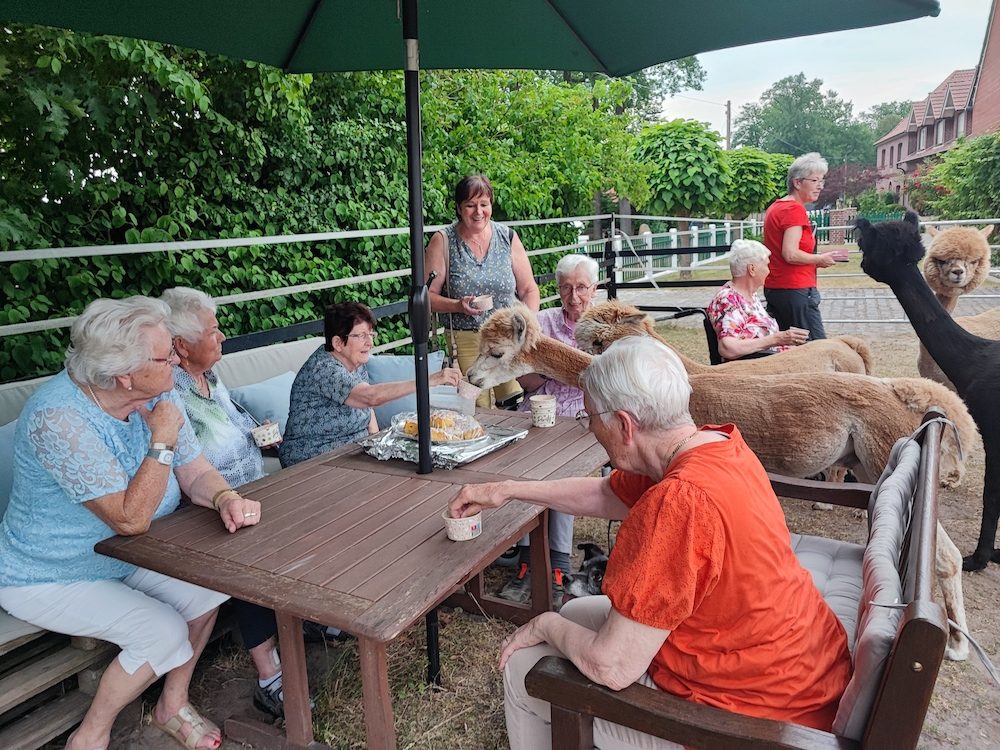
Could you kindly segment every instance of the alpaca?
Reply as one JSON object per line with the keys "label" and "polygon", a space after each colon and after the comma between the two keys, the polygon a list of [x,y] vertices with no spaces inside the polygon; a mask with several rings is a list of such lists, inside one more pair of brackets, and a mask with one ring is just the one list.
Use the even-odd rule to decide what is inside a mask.
{"label": "alpaca", "polygon": [[815,340],[776,355],[755,359],[739,360],[713,366],[700,364],[680,353],[656,332],[651,318],[634,307],[615,301],[608,301],[590,307],[581,317],[576,326],[575,335],[580,349],[597,355],[611,342],[626,335],[648,335],[667,345],[681,360],[688,374],[717,374],[732,373],[765,375],[795,372],[841,372],[863,374],[871,374],[872,364],[870,349],[864,340],[853,336],[840,336],[829,339]]}
{"label": "alpaca", "polygon": [[[991,253],[987,240],[993,229],[992,225],[979,230],[968,227],[953,227],[940,231],[931,226],[927,226],[927,234],[932,238],[923,267],[924,277],[940,303],[949,314],[953,314],[960,296],[970,293],[981,285],[988,276]],[[977,315],[955,318],[957,324],[981,338],[1000,339],[1000,307]],[[918,370],[921,375],[941,383],[954,390],[954,386],[941,370],[921,342],[918,357]]]}
{"label": "alpaca", "polygon": [[980,429],[986,457],[981,528],[975,551],[963,560],[964,570],[980,570],[991,561],[1000,563],[1000,554],[994,547],[1000,508],[1000,382],[996,379],[1000,364],[1000,342],[979,337],[959,326],[944,309],[918,270],[917,264],[925,252],[919,233],[918,216],[908,211],[903,220],[874,225],[861,218],[857,223],[858,244],[863,253],[862,268],[873,279],[888,284],[897,298],[921,342],[954,386]]}
{"label": "alpaca", "polygon": [[[768,472],[806,478],[833,464],[849,466],[862,481],[876,481],[887,461],[894,441],[913,432],[930,406],[941,406],[956,425],[962,443],[969,444],[975,436],[975,426],[960,398],[941,385],[918,378],[879,379],[863,375],[836,373],[762,375],[725,374],[691,375],[690,415],[697,424],[734,423]],[[471,383],[485,388],[534,371],[569,384],[579,385],[579,374],[589,365],[592,356],[541,334],[536,320],[528,308],[520,304],[497,311],[480,330],[480,354],[467,373]],[[967,629],[960,572],[962,556],[939,523],[936,565],[948,615],[963,630]],[[954,487],[964,474],[964,463],[957,437],[949,429],[942,438],[941,484]],[[965,660],[969,645],[961,633],[952,629],[947,653],[950,660]]]}

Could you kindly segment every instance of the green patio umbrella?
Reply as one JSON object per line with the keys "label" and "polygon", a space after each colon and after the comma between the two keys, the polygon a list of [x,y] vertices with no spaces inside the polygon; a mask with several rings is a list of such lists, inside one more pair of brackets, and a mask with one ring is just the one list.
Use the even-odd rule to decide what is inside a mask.
{"label": "green patio umbrella", "polygon": [[586,71],[621,76],[659,63],[703,52],[757,42],[890,23],[939,14],[937,0],[617,0],[497,0],[477,3],[466,0],[418,0],[393,0],[0,0],[0,19],[158,41],[273,65],[292,73],[397,69],[405,70],[412,277],[410,311],[416,362],[421,474],[431,471],[427,358],[429,311],[424,273],[418,68],[508,68]]}

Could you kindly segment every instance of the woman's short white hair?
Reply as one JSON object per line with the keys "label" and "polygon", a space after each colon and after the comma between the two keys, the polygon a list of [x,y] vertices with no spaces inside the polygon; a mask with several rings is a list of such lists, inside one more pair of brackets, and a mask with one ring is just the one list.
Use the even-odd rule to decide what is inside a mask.
{"label": "woman's short white hair", "polygon": [[770,254],[770,250],[760,242],[754,240],[736,239],[732,244],[728,257],[731,274],[733,278],[744,276],[747,272],[747,267],[751,264],[767,264]]}
{"label": "woman's short white hair", "polygon": [[828,170],[828,162],[817,152],[810,152],[796,158],[789,167],[787,175],[787,187],[789,194],[795,190],[794,180],[807,178],[816,175],[825,175]]}
{"label": "woman's short white hair", "polygon": [[599,268],[598,264],[594,259],[589,256],[581,254],[567,254],[562,257],[557,264],[555,274],[557,283],[575,271],[580,268],[585,272],[589,282],[592,285],[597,283]]}
{"label": "woman's short white hair", "polygon": [[68,373],[79,382],[105,389],[114,387],[114,377],[130,374],[144,366],[152,355],[152,345],[148,335],[150,329],[166,324],[170,311],[168,306],[159,300],[143,296],[135,296],[119,300],[101,298],[90,303],[72,325],[70,335],[71,343],[67,350],[65,364]]}
{"label": "woman's short white hair", "polygon": [[647,336],[631,336],[617,340],[603,353],[594,357],[591,364],[581,373],[580,381],[593,406],[595,417],[607,423],[614,411],[626,411],[643,427],[664,430],[693,423],[689,411],[691,388],[687,374],[677,354],[661,343]]}
{"label": "woman's short white hair", "polygon": [[199,290],[186,287],[175,287],[162,292],[160,299],[170,307],[170,315],[167,325],[172,335],[180,338],[190,344],[194,344],[204,335],[204,325],[199,315],[204,312],[216,313],[217,306],[210,296]]}

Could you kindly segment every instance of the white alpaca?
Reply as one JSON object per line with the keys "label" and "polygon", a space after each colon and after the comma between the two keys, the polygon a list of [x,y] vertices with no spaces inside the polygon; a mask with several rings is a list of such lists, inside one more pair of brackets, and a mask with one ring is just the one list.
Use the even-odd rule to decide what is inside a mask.
{"label": "white alpaca", "polygon": [[[746,441],[768,471],[795,477],[809,477],[833,464],[850,467],[861,480],[871,482],[878,478],[896,440],[912,433],[929,407],[940,406],[955,423],[965,445],[970,445],[977,430],[962,400],[939,384],[919,378],[881,379],[863,375],[836,373],[749,375],[733,374],[691,374],[690,414],[697,424],[735,423]],[[541,334],[537,321],[526,306],[517,305],[496,312],[480,330],[480,354],[468,372],[469,381],[483,388],[534,372],[577,386],[579,374],[590,362],[592,356]],[[959,552],[939,523],[936,567],[949,617],[966,630]],[[964,474],[964,461],[954,433],[948,429],[942,439],[941,481],[944,486],[955,486]],[[949,639],[948,658],[959,661],[968,657],[968,644],[964,636],[953,630]]]}
{"label": "white alpaca", "polygon": [[[923,266],[923,274],[933,292],[946,311],[953,315],[959,297],[973,291],[981,285],[988,276],[991,254],[987,240],[993,229],[992,225],[979,230],[968,227],[955,226],[940,231],[931,226],[927,226],[927,234],[932,238]],[[976,336],[995,340],[1000,339],[1000,307],[975,315],[955,318],[956,323]],[[922,376],[943,384],[955,391],[954,386],[921,343],[918,356],[918,370]]]}
{"label": "white alpaca", "polygon": [[657,333],[649,316],[632,306],[615,301],[608,301],[590,307],[581,317],[576,326],[575,335],[579,348],[592,354],[598,354],[611,342],[626,335],[648,335],[662,342],[679,356],[688,374],[715,374],[732,373],[765,375],[798,372],[840,372],[862,374],[871,374],[872,364],[870,349],[864,340],[854,336],[844,336],[812,341],[776,355],[754,359],[738,360],[712,366],[698,363],[679,352]]}

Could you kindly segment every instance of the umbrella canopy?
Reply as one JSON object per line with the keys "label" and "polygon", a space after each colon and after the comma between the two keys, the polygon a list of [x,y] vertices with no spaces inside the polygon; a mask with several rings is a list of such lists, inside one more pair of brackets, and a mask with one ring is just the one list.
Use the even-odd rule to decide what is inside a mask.
{"label": "umbrella canopy", "polygon": [[[703,52],[770,40],[897,22],[939,13],[937,0],[660,0],[514,0],[472,3],[465,0],[418,0],[421,68],[509,68],[590,71],[622,76],[658,63]],[[154,40],[274,65],[290,72],[326,72],[404,68],[400,0],[173,0],[124,3],[119,0],[14,0],[0,2],[1,19]]]}
{"label": "umbrella canopy", "polygon": [[75,30],[147,39],[271,65],[292,73],[399,69],[405,70],[412,281],[410,316],[415,352],[420,474],[431,471],[427,354],[430,313],[424,269],[418,68],[506,68],[589,71],[621,76],[659,63],[703,52],[757,42],[897,22],[940,13],[937,0],[731,0],[511,0],[472,4],[464,0],[383,0],[145,0],[126,4],[119,0],[0,0],[0,21],[47,25]]}

